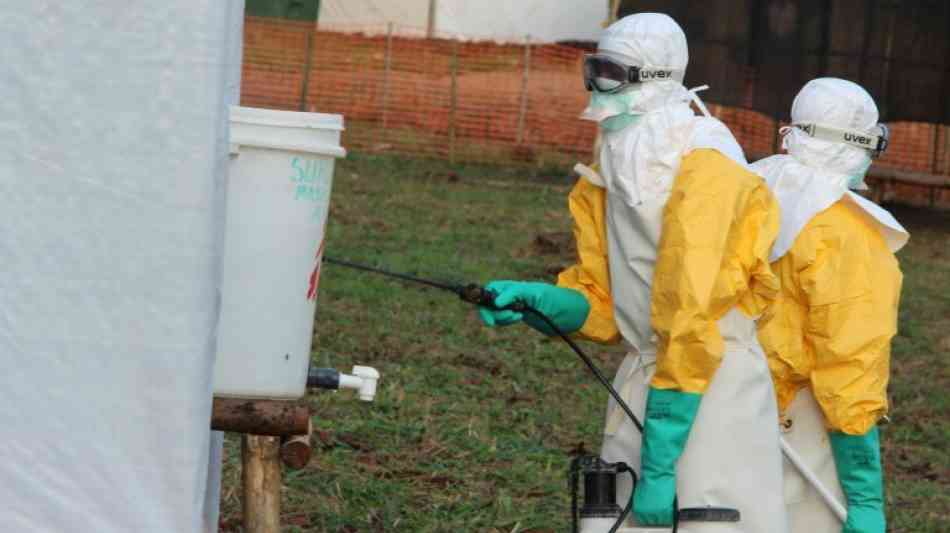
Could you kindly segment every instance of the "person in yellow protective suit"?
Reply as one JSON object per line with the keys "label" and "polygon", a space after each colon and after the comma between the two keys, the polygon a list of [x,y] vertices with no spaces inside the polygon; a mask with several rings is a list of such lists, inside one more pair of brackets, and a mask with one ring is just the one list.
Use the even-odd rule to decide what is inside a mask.
{"label": "person in yellow protective suit", "polygon": [[785,495],[792,532],[885,533],[885,522],[879,440],[876,424],[888,409],[886,390],[889,374],[890,340],[896,332],[901,273],[893,253],[906,243],[908,234],[887,211],[848,190],[861,188],[873,154],[886,148],[886,129],[878,125],[878,111],[871,96],[858,85],[841,79],[821,78],[807,83],[795,98],[791,113],[792,125],[786,130],[783,144],[789,154],[772,156],[752,164],[752,169],[765,178],[782,207],[781,231],[771,253],[773,270],[781,277],[782,291],[777,303],[759,322],[759,338],[766,351],[774,379],[786,442],[840,502],[842,491],[847,501],[847,519],[843,526],[816,491],[789,462],[785,466]]}
{"label": "person in yellow protective suit", "polygon": [[[681,84],[689,56],[684,31],[667,15],[645,13],[628,16],[607,28],[595,54],[585,59],[584,77],[592,97],[582,117],[598,122],[604,135],[598,165],[575,167],[582,176],[568,197],[580,261],[560,274],[557,285],[534,282],[498,281],[488,284],[500,306],[519,301],[545,312],[560,329],[599,343],[624,343],[629,349],[613,384],[645,425],[643,437],[612,401],[608,406],[602,458],[609,462],[624,461],[637,471],[640,479],[634,495],[627,477],[618,478],[617,502],[622,508],[633,498],[633,524],[669,526],[678,507],[724,507],[738,509],[742,519],[735,523],[690,522],[679,527],[691,533],[782,533],[787,530],[781,493],[781,458],[775,398],[766,360],[758,344],[754,320],[776,295],[780,285],[768,266],[768,252],[778,231],[779,210],[763,179],[745,169],[745,159],[733,136],[720,121],[693,113],[690,101],[706,112],[698,97]],[[515,311],[480,308],[482,319],[487,325],[504,325],[522,321],[547,334],[546,325]]]}

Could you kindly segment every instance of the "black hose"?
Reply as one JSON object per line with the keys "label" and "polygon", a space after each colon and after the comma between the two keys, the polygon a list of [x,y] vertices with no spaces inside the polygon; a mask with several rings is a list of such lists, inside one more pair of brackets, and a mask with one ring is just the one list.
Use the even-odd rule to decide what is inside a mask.
{"label": "black hose", "polygon": [[323,256],[321,261],[340,266],[381,275],[392,278],[433,287],[442,290],[458,293],[460,287],[455,285],[422,278],[402,273],[395,272],[379,268],[330,257],[328,256]]}
{"label": "black hose", "polygon": [[[644,430],[642,424],[613,386],[596,366],[586,353],[542,312],[523,304],[517,307],[521,312],[528,312],[539,318],[566,343],[570,346],[583,361],[627,415],[642,435]],[[630,474],[632,482],[631,487],[631,494],[626,505],[618,518],[608,533],[616,533],[632,510],[633,494],[637,484],[637,477],[635,471],[631,467],[624,465],[626,472]],[[576,503],[576,485],[575,492],[572,492],[572,521],[575,532],[577,530]],[[676,511],[677,507],[674,499],[674,518],[673,533],[677,531]]]}
{"label": "black hose", "polygon": [[672,529],[671,533],[678,533],[679,517],[678,497],[674,493],[673,508],[674,509],[673,516],[673,520]]}
{"label": "black hose", "polygon": [[581,456],[579,455],[574,457],[571,462],[569,468],[569,478],[568,480],[569,490],[571,494],[571,511],[572,533],[579,533],[578,514],[578,504],[577,500],[579,479],[578,472],[579,468],[578,466]]}
{"label": "black hose", "polygon": [[630,474],[632,482],[631,489],[631,495],[625,507],[621,513],[618,519],[609,531],[608,533],[615,533],[621,526],[626,518],[632,510],[633,498],[633,491],[635,490],[637,483],[637,477],[634,471],[631,467],[627,466],[625,471]]}
{"label": "black hose", "polygon": [[[642,424],[616,390],[586,353],[544,313],[518,300],[503,308],[494,305],[494,293],[477,284],[472,284],[465,286],[448,284],[347,261],[324,256],[323,261],[334,264],[420,284],[452,292],[460,296],[462,300],[477,305],[530,313],[539,318],[577,354],[624,412],[642,435],[644,429]],[[631,497],[621,515],[609,533],[615,533],[632,509],[632,492]],[[677,505],[674,497],[674,516],[673,533],[677,531]],[[633,489],[636,485],[637,477],[632,468],[627,468],[633,479]],[[576,506],[576,499],[572,504]]]}
{"label": "black hose", "polygon": [[643,425],[629,407],[612,385],[595,365],[586,353],[583,352],[577,344],[564,333],[543,313],[525,305],[524,311],[529,312],[539,318],[566,343],[570,346],[573,350],[583,361],[603,386],[607,389],[609,393],[630,419],[642,435],[643,432]]}

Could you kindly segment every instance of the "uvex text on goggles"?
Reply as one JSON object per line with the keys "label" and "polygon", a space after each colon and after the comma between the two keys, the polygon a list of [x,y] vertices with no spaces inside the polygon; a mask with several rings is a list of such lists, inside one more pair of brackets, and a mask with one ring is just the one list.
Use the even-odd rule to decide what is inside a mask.
{"label": "uvex text on goggles", "polygon": [[663,68],[646,68],[624,64],[610,57],[599,54],[585,55],[583,66],[583,70],[585,86],[588,91],[597,91],[603,93],[615,93],[633,84],[648,81],[665,81],[674,79],[674,75],[677,71],[673,69]]}
{"label": "uvex text on goggles", "polygon": [[889,131],[885,124],[879,124],[870,132],[840,129],[813,123],[798,123],[791,126],[814,138],[834,142],[844,143],[871,151],[871,158],[877,158],[886,151],[889,141]]}

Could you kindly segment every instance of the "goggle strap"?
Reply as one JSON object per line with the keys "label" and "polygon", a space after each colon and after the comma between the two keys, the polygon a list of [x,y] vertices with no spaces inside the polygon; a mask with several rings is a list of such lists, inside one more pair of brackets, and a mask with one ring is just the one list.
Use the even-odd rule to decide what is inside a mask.
{"label": "goggle strap", "polygon": [[889,140],[889,133],[887,127],[883,124],[878,124],[879,133],[871,133],[854,130],[844,130],[812,123],[792,124],[792,126],[814,138],[832,142],[843,143],[880,154],[886,150]]}
{"label": "goggle strap", "polygon": [[681,70],[664,68],[651,68],[631,67],[631,73],[635,72],[637,77],[636,82],[659,81],[675,80],[678,76],[681,80],[683,72]]}

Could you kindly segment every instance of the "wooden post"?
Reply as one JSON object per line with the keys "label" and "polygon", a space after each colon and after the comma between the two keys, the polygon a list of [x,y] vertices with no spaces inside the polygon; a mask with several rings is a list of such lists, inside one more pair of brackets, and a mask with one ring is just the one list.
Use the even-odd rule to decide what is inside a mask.
{"label": "wooden post", "polygon": [[280,450],[280,437],[250,435],[244,434],[242,438],[243,525],[245,533],[279,533],[280,528],[281,479]]}
{"label": "wooden post", "polygon": [[311,421],[308,425],[308,429],[307,434],[290,437],[282,440],[280,451],[280,456],[283,464],[289,468],[297,470],[305,467],[309,463],[312,453],[312,437],[313,427]]}
{"label": "wooden post", "polygon": [[312,66],[312,59],[314,44],[314,28],[310,28],[307,33],[306,40],[306,55],[304,64],[302,84],[299,108],[300,111],[306,111],[307,102],[309,87],[309,82]]}
{"label": "wooden post", "polygon": [[434,37],[435,31],[436,5],[436,0],[429,0],[428,14],[427,21],[427,38],[431,39]]}
{"label": "wooden post", "polygon": [[214,398],[213,403],[211,426],[213,430],[260,435],[287,436],[306,434],[310,419],[310,406],[301,401],[257,400],[222,398]]}
{"label": "wooden post", "polygon": [[524,139],[524,132],[528,99],[528,93],[529,77],[531,61],[531,45],[530,36],[526,36],[525,44],[524,63],[524,68],[522,84],[522,89],[517,130],[517,144],[521,145]]}
{"label": "wooden post", "polygon": [[894,38],[895,26],[897,15],[897,7],[888,5],[890,13],[884,54],[884,58],[882,71],[881,96],[878,100],[883,108],[882,114],[889,117],[892,111],[890,107],[888,98],[889,90],[892,51]]}
{"label": "wooden post", "polygon": [[458,53],[458,46],[459,42],[456,38],[453,42],[453,49],[451,65],[450,113],[449,116],[449,157],[450,163],[454,164],[455,160],[456,126],[457,100],[457,95]]}
{"label": "wooden post", "polygon": [[782,137],[781,132],[781,121],[775,118],[775,128],[773,132],[772,154],[778,154],[781,146],[781,141]]}
{"label": "wooden post", "polygon": [[617,20],[621,2],[621,0],[610,0],[609,9],[609,20],[608,25],[613,22]]}
{"label": "wooden post", "polygon": [[[943,158],[939,167],[934,169],[934,174],[942,174],[950,172],[950,126],[940,125],[939,127],[943,133],[942,137],[943,139]],[[949,74],[947,78],[950,78]]]}
{"label": "wooden post", "polygon": [[939,175],[950,169],[947,168],[950,160],[950,127],[936,123],[934,133],[933,154],[930,173],[935,175]]}
{"label": "wooden post", "polygon": [[390,85],[391,57],[392,51],[393,23],[389,22],[387,28],[387,35],[384,65],[384,73],[382,99],[381,105],[382,125],[380,132],[380,138],[379,142],[382,143],[384,139],[388,118],[388,100]]}

